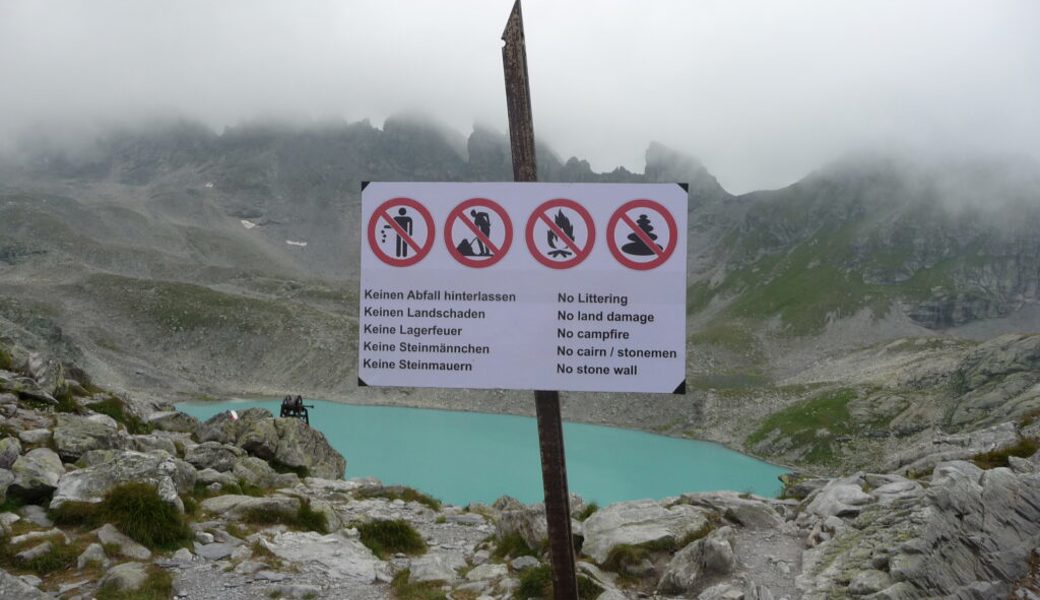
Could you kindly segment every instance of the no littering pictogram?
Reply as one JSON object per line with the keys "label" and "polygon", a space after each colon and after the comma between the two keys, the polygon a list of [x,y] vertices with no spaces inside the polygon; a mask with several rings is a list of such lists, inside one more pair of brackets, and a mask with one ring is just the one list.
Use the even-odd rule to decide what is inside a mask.
{"label": "no littering pictogram", "polygon": [[498,203],[486,198],[472,198],[461,203],[452,210],[447,219],[444,228],[444,238],[449,252],[457,261],[466,266],[476,268],[488,267],[500,261],[507,253],[511,245],[513,235],[511,219],[507,213]]}
{"label": "no littering pictogram", "polygon": [[[622,265],[637,270],[648,270],[656,268],[666,262],[676,247],[678,235],[675,219],[665,207],[655,201],[646,199],[637,199],[625,203],[612,214],[607,227],[607,242],[612,254]],[[665,228],[660,228],[661,223],[665,223]]]}
{"label": "no littering pictogram", "polygon": [[377,258],[388,265],[396,267],[404,267],[416,264],[429,253],[433,245],[435,233],[434,221],[428,209],[415,200],[408,198],[401,197],[388,200],[379,205],[370,218],[367,230],[367,236],[370,247]]}
{"label": "no littering pictogram", "polygon": [[541,264],[554,269],[566,269],[578,265],[588,257],[592,250],[595,238],[595,228],[591,214],[581,205],[572,200],[560,198],[544,202],[533,211],[527,223],[525,235],[528,248],[534,258]]}

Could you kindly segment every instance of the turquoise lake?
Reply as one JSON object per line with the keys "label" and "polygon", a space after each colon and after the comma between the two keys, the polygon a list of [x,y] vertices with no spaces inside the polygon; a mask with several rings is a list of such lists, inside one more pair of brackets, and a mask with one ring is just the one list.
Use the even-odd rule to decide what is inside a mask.
{"label": "turquoise lake", "polygon": [[[464,505],[470,502],[489,503],[506,494],[526,503],[540,502],[543,497],[536,420],[528,417],[383,406],[364,406],[308,400],[315,408],[310,411],[311,422],[347,460],[346,477],[375,477],[387,484],[408,485],[452,504]],[[686,492],[730,490],[773,497],[781,490],[777,477],[787,470],[711,443],[678,439],[636,431],[568,422],[563,427],[570,491],[602,505],[628,500],[673,496]],[[278,415],[281,400],[178,404],[180,410],[203,420],[228,409],[265,408]]]}

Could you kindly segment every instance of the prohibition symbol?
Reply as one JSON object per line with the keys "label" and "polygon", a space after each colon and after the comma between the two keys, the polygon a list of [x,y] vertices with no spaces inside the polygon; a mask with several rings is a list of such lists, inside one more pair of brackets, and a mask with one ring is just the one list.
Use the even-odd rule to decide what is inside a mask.
{"label": "prohibition symbol", "polygon": [[506,255],[511,245],[513,235],[511,219],[504,209],[494,201],[484,198],[474,198],[465,201],[454,208],[448,216],[444,229],[444,237],[449,253],[461,264],[475,268],[486,268],[498,262]]}
{"label": "prohibition symbol", "polygon": [[[595,228],[592,217],[588,211],[578,203],[568,199],[554,199],[543,203],[534,210],[527,223],[525,235],[528,248],[532,255],[539,263],[554,269],[566,269],[578,265],[588,257],[592,250],[595,238]],[[546,231],[543,238],[542,231]]]}
{"label": "prohibition symbol", "polygon": [[[428,209],[413,199],[401,197],[388,200],[377,207],[370,218],[367,230],[367,236],[370,247],[377,258],[388,265],[396,267],[406,267],[419,262],[429,253],[433,245],[435,232],[433,219]],[[418,222],[412,217],[417,214],[422,220]]]}
{"label": "prohibition symbol", "polygon": [[[657,267],[666,262],[673,252],[677,243],[677,226],[673,217],[667,209],[657,202],[646,199],[638,199],[627,202],[614,212],[607,225],[607,242],[612,255],[623,265],[636,270],[649,270]],[[662,222],[666,225],[666,229],[654,233]],[[619,237],[628,243],[619,243]],[[662,235],[667,236],[662,240],[658,240]],[[623,227],[618,226],[623,223]]]}

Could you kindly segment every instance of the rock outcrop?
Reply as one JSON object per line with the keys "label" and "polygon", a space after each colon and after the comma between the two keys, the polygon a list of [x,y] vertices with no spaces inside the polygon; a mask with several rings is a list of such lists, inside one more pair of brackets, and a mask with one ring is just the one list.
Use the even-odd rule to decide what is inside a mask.
{"label": "rock outcrop", "polygon": [[200,426],[199,438],[204,442],[216,442],[237,446],[252,455],[288,468],[301,470],[307,475],[329,479],[341,478],[346,468],[346,461],[328,442],[322,433],[297,419],[274,418],[269,411],[261,409],[249,409],[240,413],[236,421],[226,413],[216,415]]}

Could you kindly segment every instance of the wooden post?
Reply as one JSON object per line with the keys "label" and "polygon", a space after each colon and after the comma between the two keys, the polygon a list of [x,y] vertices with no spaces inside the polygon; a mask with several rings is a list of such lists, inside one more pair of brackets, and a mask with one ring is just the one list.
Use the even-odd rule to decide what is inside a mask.
{"label": "wooden post", "polygon": [[[561,412],[558,391],[541,391],[535,391],[535,398],[544,494],[555,600],[577,600],[577,590]],[[537,182],[537,169],[523,24],[520,0],[516,0],[502,37],[505,44],[502,51],[505,80],[514,180],[518,182]]]}

